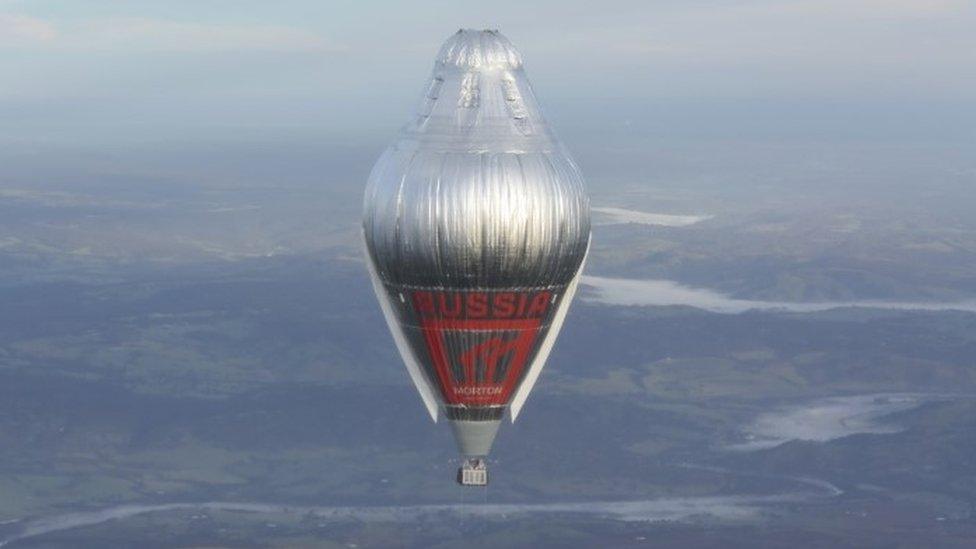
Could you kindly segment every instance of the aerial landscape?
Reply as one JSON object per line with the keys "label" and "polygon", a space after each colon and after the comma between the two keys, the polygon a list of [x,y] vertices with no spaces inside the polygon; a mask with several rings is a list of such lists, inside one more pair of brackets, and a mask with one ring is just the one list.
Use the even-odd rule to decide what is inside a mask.
{"label": "aerial landscape", "polygon": [[[633,67],[603,65],[582,31],[562,52],[529,26],[511,20],[547,115],[581,166],[592,205],[592,242],[579,290],[544,372],[516,423],[504,421],[494,445],[490,487],[472,490],[452,482],[459,463],[449,429],[432,423],[399,358],[371,288],[361,237],[363,190],[371,168],[418,96],[437,45],[457,27],[436,20],[397,38],[418,37],[399,58],[391,45],[366,55],[356,37],[337,34],[349,48],[290,39],[246,54],[232,32],[215,48],[196,36],[179,48],[166,46],[165,26],[151,42],[96,42],[69,22],[37,49],[40,69],[55,84],[68,47],[90,52],[91,67],[117,55],[155,59],[161,77],[125,65],[117,76],[127,94],[102,93],[93,72],[78,93],[37,97],[24,83],[0,94],[0,116],[12,121],[0,137],[0,547],[563,547],[971,547],[976,537],[976,107],[971,76],[930,66],[930,95],[912,98],[902,89],[872,97],[864,89],[901,82],[899,69],[851,76],[864,60],[810,70],[856,83],[810,89],[809,76],[793,81],[751,57],[760,94],[749,97],[734,76],[723,92],[672,82],[658,95],[641,79],[637,91],[600,88],[600,81],[622,82]],[[946,2],[921,13],[903,7],[890,18],[938,27],[953,17],[975,19],[970,5]],[[363,88],[312,80],[311,90],[294,91],[282,79],[320,65],[342,70]],[[672,77],[682,71],[650,46],[618,54]],[[0,29],[19,29],[4,12],[44,20],[101,17],[19,12],[0,1]],[[572,53],[592,74],[572,83],[555,59]],[[0,61],[11,66],[30,43],[1,39]],[[254,82],[237,54],[278,80]],[[334,105],[344,101],[372,112],[362,121]],[[166,95],[146,88],[194,80]],[[668,5],[675,24],[693,15]],[[801,60],[823,52],[790,51]],[[889,52],[880,30],[874,47]],[[174,13],[139,15],[170,20]]]}

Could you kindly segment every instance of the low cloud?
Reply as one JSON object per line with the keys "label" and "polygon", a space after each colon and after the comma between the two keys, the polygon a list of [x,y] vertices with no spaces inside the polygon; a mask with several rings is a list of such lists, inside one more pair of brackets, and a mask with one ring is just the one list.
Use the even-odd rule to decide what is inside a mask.
{"label": "low cloud", "polygon": [[49,20],[18,14],[0,13],[0,47],[30,48],[44,50],[145,52],[149,51],[178,52],[265,51],[326,51],[342,49],[324,39],[321,35],[298,28],[274,25],[232,25],[197,23],[147,18],[107,18],[59,23]]}
{"label": "low cloud", "polygon": [[23,15],[4,13],[0,13],[0,46],[7,45],[28,45],[49,43],[55,40],[58,35],[56,27],[49,22],[38,18]]}
{"label": "low cloud", "polygon": [[854,77],[866,67],[890,66],[902,71],[907,63],[920,63],[924,67],[942,65],[957,73],[963,61],[971,60],[976,44],[976,33],[971,32],[976,16],[976,3],[971,0],[763,0],[748,2],[685,2],[666,5],[657,10],[640,10],[613,25],[587,26],[559,30],[561,38],[557,40],[548,32],[537,37],[532,50],[562,53],[566,49],[574,50],[583,56],[613,54],[631,62],[678,63],[681,69],[718,63],[755,70],[765,65],[787,73],[814,67],[835,73],[839,67],[855,67]]}
{"label": "low cloud", "polygon": [[815,2],[797,2],[783,4],[787,9],[792,8],[804,13],[829,13],[846,14],[856,16],[868,16],[910,18],[923,17],[933,15],[944,15],[963,11],[973,6],[971,0],[819,0]]}

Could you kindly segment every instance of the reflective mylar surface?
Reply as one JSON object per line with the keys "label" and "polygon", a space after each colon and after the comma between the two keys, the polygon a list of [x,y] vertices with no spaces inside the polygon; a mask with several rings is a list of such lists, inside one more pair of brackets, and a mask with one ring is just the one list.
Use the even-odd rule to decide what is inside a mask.
{"label": "reflective mylar surface", "polygon": [[366,189],[363,226],[365,242],[378,293],[407,364],[428,405],[432,394],[452,421],[497,421],[508,404],[528,393],[522,387],[528,378],[533,383],[553,341],[548,332],[559,329],[589,244],[589,206],[580,171],[545,122],[526,77],[519,52],[497,31],[462,30],[449,38],[440,51],[417,113],[374,166]]}
{"label": "reflective mylar surface", "polygon": [[370,253],[384,282],[407,285],[464,288],[534,287],[566,283],[573,277],[585,253],[590,229],[588,203],[578,167],[554,136],[543,118],[522,67],[521,57],[508,40],[494,31],[459,31],[441,48],[417,115],[403,130],[398,140],[383,154],[372,171],[365,197],[364,229]]}

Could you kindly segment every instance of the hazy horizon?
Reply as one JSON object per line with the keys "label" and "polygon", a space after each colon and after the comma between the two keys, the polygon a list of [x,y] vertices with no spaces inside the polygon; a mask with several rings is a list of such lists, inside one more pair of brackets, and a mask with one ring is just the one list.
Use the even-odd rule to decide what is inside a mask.
{"label": "hazy horizon", "polygon": [[573,140],[586,133],[681,139],[799,139],[964,142],[975,137],[976,78],[970,68],[976,60],[976,5],[965,0],[693,1],[609,1],[594,9],[578,4],[550,1],[527,4],[515,1],[430,3],[285,1],[273,4],[212,0],[204,2],[20,1],[0,1],[0,70],[9,75],[0,94],[0,143],[91,147],[174,141],[225,140],[285,135],[381,140],[406,121],[442,41],[459,27],[498,28],[524,52],[530,77],[558,129]]}

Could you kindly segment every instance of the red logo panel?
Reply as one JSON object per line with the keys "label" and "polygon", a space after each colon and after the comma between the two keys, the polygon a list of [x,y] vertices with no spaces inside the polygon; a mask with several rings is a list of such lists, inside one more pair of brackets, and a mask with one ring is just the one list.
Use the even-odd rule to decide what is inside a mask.
{"label": "red logo panel", "polygon": [[447,403],[473,406],[502,405],[507,403],[533,351],[541,323],[551,306],[552,293],[548,291],[514,292],[462,292],[416,291],[412,295],[414,308],[419,317],[429,355],[440,382],[441,391]]}

